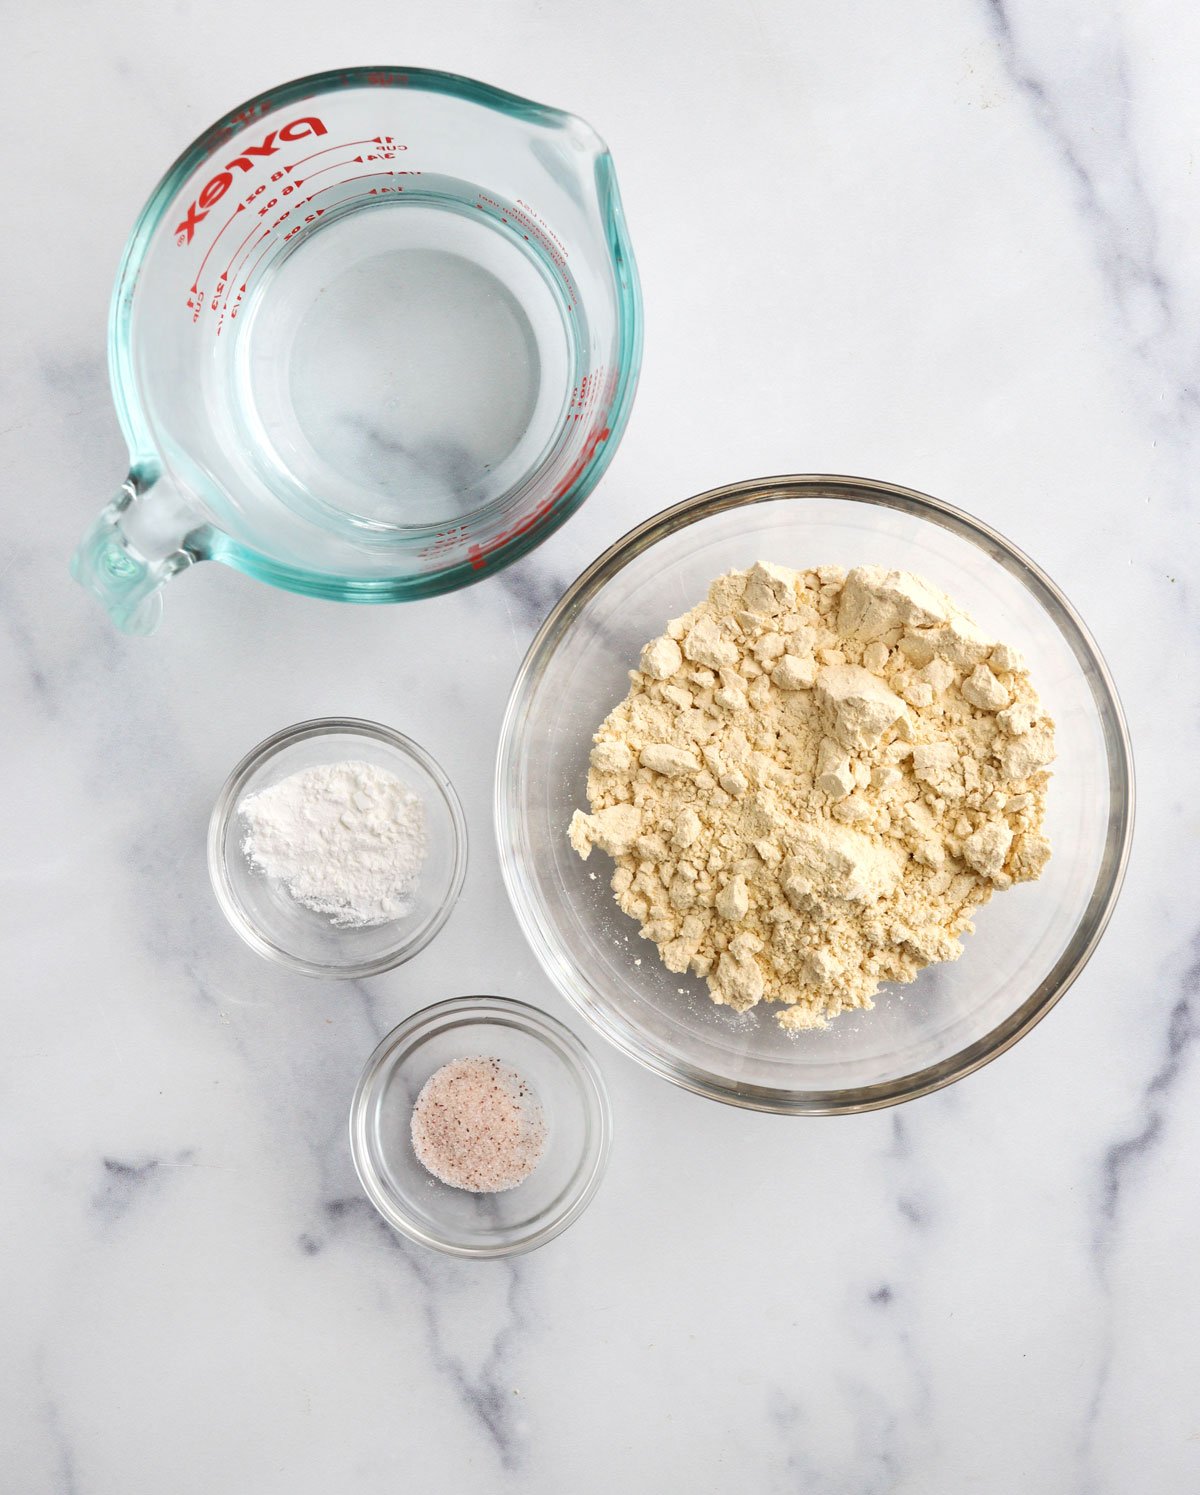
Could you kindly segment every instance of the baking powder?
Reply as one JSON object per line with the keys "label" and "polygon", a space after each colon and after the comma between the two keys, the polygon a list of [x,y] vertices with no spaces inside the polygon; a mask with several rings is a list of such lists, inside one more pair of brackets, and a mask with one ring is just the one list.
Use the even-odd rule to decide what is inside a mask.
{"label": "baking powder", "polygon": [[246,799],[238,808],[247,828],[242,849],[251,862],[283,884],[292,898],[343,927],[362,927],[386,923],[409,912],[427,849],[424,802],[392,773],[366,761],[345,761],[306,768]]}

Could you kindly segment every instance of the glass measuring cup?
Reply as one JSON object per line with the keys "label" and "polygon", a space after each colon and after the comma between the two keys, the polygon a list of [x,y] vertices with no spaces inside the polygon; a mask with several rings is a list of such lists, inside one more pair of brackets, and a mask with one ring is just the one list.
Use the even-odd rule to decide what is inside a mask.
{"label": "glass measuring cup", "polygon": [[278,586],[325,598],[369,602],[408,600],[468,584],[527,552],[575,510],[599,479],[624,431],[642,348],[640,295],[611,158],[595,131],[576,118],[458,76],[413,69],[352,69],[300,79],[253,99],[211,127],[168,170],[135,225],[118,274],[110,320],[109,363],[115,402],[131,455],[130,475],[77,550],[71,568],[126,632],[149,633],[159,622],[162,583],[197,560],[216,559]]}

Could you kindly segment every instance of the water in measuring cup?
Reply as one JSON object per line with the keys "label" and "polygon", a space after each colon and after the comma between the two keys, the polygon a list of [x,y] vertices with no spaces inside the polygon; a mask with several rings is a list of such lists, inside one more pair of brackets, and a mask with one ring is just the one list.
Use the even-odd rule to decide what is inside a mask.
{"label": "water in measuring cup", "polygon": [[510,493],[535,471],[562,428],[573,379],[573,329],[550,275],[517,237],[451,203],[407,201],[354,208],[316,227],[267,273],[235,326],[231,416],[269,486],[323,521],[368,532],[454,524]]}

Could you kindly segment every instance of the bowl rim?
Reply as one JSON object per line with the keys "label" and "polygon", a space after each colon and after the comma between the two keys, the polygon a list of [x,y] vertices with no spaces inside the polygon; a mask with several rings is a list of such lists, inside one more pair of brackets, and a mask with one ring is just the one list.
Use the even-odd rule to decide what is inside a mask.
{"label": "bowl rim", "polygon": [[[722,485],[675,503],[632,528],[595,559],[567,589],[540,626],[514,679],[501,728],[495,770],[495,825],[503,879],[518,922],[544,970],[561,994],[609,1041],[652,1072],[691,1092],[740,1108],[789,1115],[826,1116],[874,1111],[927,1095],[973,1073],[1015,1045],[1055,1006],[1085,968],[1112,916],[1128,864],[1135,816],[1135,784],[1131,742],[1122,706],[1106,662],[1081,617],[1045,571],[991,525],[921,491],[879,480],[836,474],[783,474]],[[938,1062],[891,1080],[842,1090],[797,1090],[733,1083],[698,1066],[665,1058],[642,1041],[639,1030],[618,1017],[554,938],[534,899],[526,894],[514,852],[511,757],[518,739],[525,700],[559,639],[581,607],[634,558],[676,530],[727,510],[783,498],[801,502],[812,498],[853,500],[910,513],[968,539],[1021,580],[1048,612],[1089,679],[1104,735],[1109,779],[1109,815],[1105,849],[1090,898],[1065,950],[1038,986],[988,1033]]]}
{"label": "bowl rim", "polygon": [[[305,720],[276,731],[253,747],[230,772],[218,795],[209,819],[207,854],[209,876],[216,899],[230,926],[254,952],[287,968],[309,976],[355,979],[387,972],[417,955],[441,931],[458,901],[464,884],[469,850],[467,825],[461,803],[450,779],[429,752],[399,731],[373,721],[351,717],[325,717]],[[417,938],[397,945],[370,960],[335,964],[306,960],[272,941],[250,918],[233,889],[226,864],[225,839],[245,787],[255,772],[285,749],[312,738],[331,735],[358,736],[380,742],[426,771],[440,794],[451,820],[453,848],[450,885],[439,909]]]}
{"label": "bowl rim", "polygon": [[[352,1097],[348,1118],[351,1158],[362,1189],[383,1220],[401,1234],[419,1244],[454,1256],[483,1259],[523,1254],[537,1248],[562,1233],[584,1212],[598,1191],[608,1164],[613,1129],[611,1104],[601,1069],[583,1041],[558,1019],[529,1003],[493,995],[468,995],[439,1001],[415,1012],[389,1032],[374,1049],[365,1064]],[[379,1186],[374,1169],[370,1167],[366,1132],[367,1102],[389,1061],[401,1046],[438,1028],[459,1026],[470,1017],[483,1024],[514,1026],[558,1054],[583,1096],[596,1131],[596,1145],[589,1162],[585,1151],[579,1172],[579,1187],[567,1190],[567,1204],[548,1223],[510,1243],[466,1246],[428,1232],[396,1205],[394,1198]]]}

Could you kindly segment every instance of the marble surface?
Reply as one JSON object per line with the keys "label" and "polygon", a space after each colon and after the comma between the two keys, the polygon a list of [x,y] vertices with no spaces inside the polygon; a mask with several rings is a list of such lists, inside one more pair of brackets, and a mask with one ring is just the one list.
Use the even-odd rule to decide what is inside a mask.
{"label": "marble surface", "polygon": [[[884,4],[474,0],[385,11],[362,3],[79,7],[57,1],[8,12],[4,104],[10,161],[0,435],[6,471],[0,611],[4,797],[0,1086],[4,1267],[0,1280],[0,1484],[15,1495],[110,1495],[642,1490],[1168,1495],[1200,1488],[1194,1144],[1200,1095],[1195,783],[1200,215],[1195,180],[1197,11],[1176,0]],[[676,498],[736,477],[805,469],[862,473],[920,487],[978,513],[1038,558],[1082,611],[1112,666],[1130,718],[1142,784],[1139,831],[1123,899],[1101,948],[1068,998],[1012,1053],[950,1090],[888,1113],[806,1123],[735,1112],[671,1089],[597,1041],[619,1128],[606,1184],[584,1220],[540,1253],[512,1262],[465,1264],[398,1243],[360,1198],[345,1144],[346,1101],[363,1060],[383,1031],[430,999],[488,989],[564,1010],[523,943],[500,883],[490,827],[490,759],[508,684],[538,620],[580,567],[632,523]],[[109,286],[128,226],[167,160],[227,106],[281,79],[345,61],[417,63],[469,73],[581,112],[612,144],[644,282],[648,335],[641,391],[621,453],[583,512],[527,562],[473,591],[402,609],[360,610],[302,601],[209,565],[173,583],[159,635],[122,639],[65,573],[73,542],[125,472],[102,351]],[[342,711],[392,722],[430,748],[458,784],[475,837],[465,897],[440,939],[398,972],[351,986],[295,979],[260,962],[222,923],[203,866],[206,815],[229,766],[256,740],[293,719]]]}

